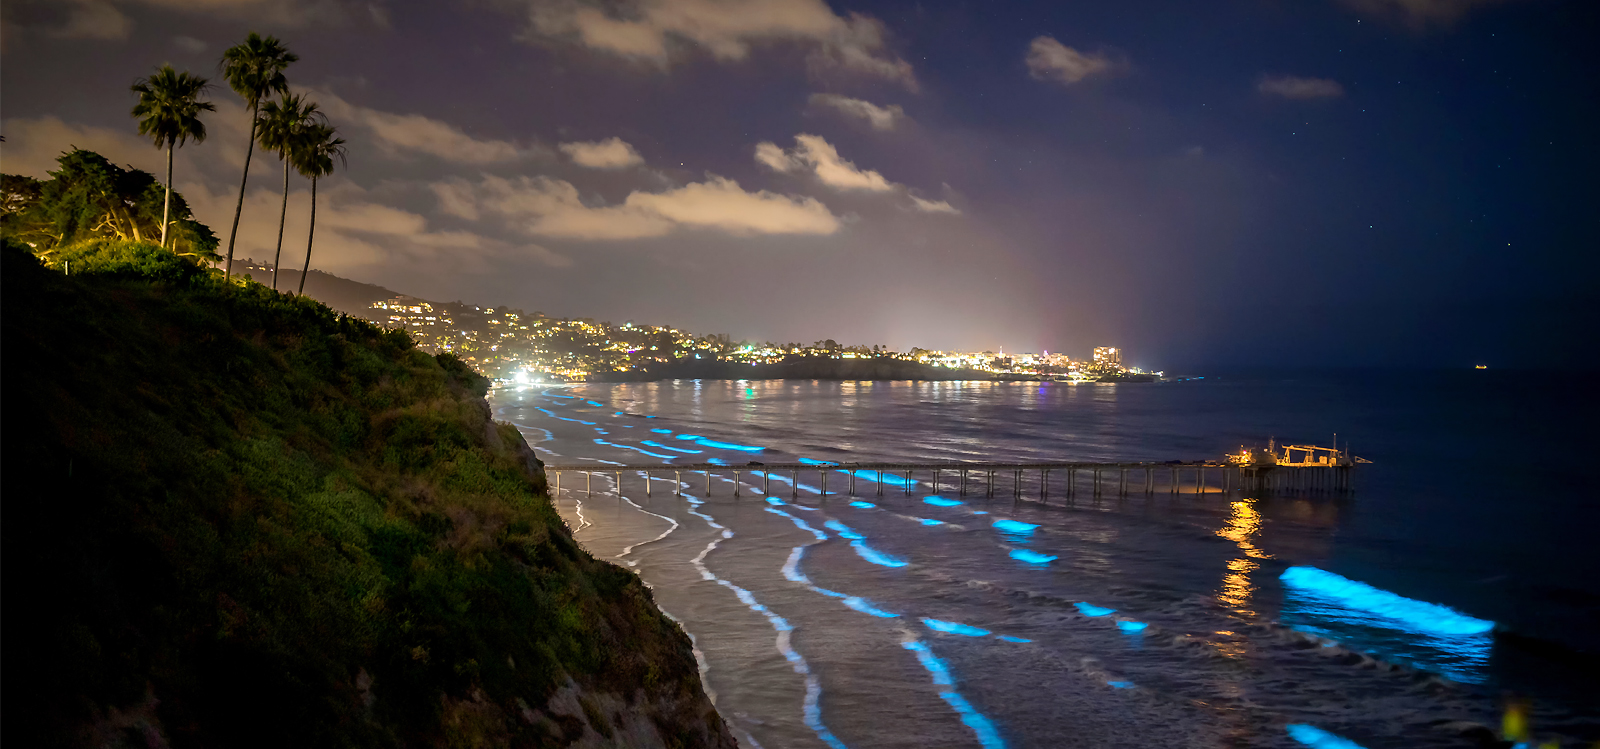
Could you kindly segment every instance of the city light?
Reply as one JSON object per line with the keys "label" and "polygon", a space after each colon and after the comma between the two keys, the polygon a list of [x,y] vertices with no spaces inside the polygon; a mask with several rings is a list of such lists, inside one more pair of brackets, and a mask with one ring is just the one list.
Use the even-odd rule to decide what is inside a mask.
{"label": "city light", "polygon": [[582,381],[620,373],[645,372],[677,360],[696,359],[753,366],[823,360],[873,360],[905,362],[968,373],[983,378],[1054,381],[1071,384],[1110,381],[1154,381],[1164,374],[1124,366],[1120,347],[1095,347],[1089,360],[1076,360],[1062,353],[1027,353],[939,351],[915,348],[903,353],[882,345],[842,345],[830,339],[809,344],[737,341],[720,334],[697,335],[675,327],[642,325],[629,321],[619,326],[590,319],[564,319],[502,307],[479,307],[458,303],[436,303],[402,296],[372,303],[370,317],[383,326],[408,332],[423,351],[452,354],[490,377],[515,385],[549,382]]}

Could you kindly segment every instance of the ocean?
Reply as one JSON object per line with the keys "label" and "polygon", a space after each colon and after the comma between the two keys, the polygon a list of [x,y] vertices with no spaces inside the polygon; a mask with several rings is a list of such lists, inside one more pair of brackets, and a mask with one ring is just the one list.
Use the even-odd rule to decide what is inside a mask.
{"label": "ocean", "polygon": [[[1472,746],[1466,722],[1498,727],[1509,694],[1528,702],[1535,732],[1599,740],[1600,554],[1594,541],[1600,514],[1588,457],[1597,446],[1586,379],[1470,371],[1241,373],[1155,384],[716,380],[499,387],[490,395],[498,419],[516,424],[547,464],[660,464],[648,491],[642,474],[566,475],[553,501],[586,550],[639,573],[660,606],[692,636],[708,691],[742,743],[751,747],[1272,747],[1337,746],[1338,737],[1364,748]],[[1057,475],[1043,503],[1033,474],[1015,499],[1006,473],[991,498],[978,481],[962,496],[947,476],[940,490],[886,476],[885,484],[833,470],[823,497],[818,470],[765,475],[749,461],[1155,461],[1212,459],[1265,442],[1330,445],[1336,434],[1364,463],[1350,493],[1245,497],[1212,484],[1205,494],[1113,490],[1068,498]],[[673,474],[673,463],[742,465],[736,497],[733,471]]]}

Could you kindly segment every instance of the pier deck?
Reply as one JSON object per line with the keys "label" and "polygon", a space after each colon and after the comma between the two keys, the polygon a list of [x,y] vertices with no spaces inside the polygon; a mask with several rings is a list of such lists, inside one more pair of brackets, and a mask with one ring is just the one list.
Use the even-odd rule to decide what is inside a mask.
{"label": "pier deck", "polygon": [[[623,474],[644,474],[646,497],[652,494],[655,481],[669,481],[674,495],[683,493],[683,472],[705,474],[707,496],[711,493],[713,475],[733,474],[733,496],[740,496],[744,485],[769,496],[774,474],[789,483],[791,496],[799,495],[801,476],[818,476],[818,486],[807,491],[829,496],[828,477],[835,472],[846,473],[846,495],[855,497],[857,478],[870,483],[875,494],[882,497],[886,487],[900,489],[908,495],[925,487],[935,494],[946,488],[964,496],[976,489],[991,497],[1002,483],[1016,499],[1024,496],[1027,480],[1035,476],[1039,500],[1050,497],[1052,474],[1066,483],[1057,496],[1076,496],[1080,476],[1086,472],[1091,495],[1129,495],[1130,478],[1138,479],[1144,494],[1155,494],[1158,485],[1176,495],[1189,486],[1194,494],[1208,491],[1208,479],[1216,473],[1220,491],[1267,492],[1350,492],[1353,462],[1331,462],[1323,464],[1249,465],[1223,461],[982,463],[978,462],[846,462],[832,463],[798,462],[768,463],[753,461],[742,464],[709,463],[597,464],[548,464],[543,467],[559,493],[562,473],[584,473],[585,493],[593,494],[592,474],[613,474],[620,490]],[[760,487],[741,478],[746,472],[761,480]]]}

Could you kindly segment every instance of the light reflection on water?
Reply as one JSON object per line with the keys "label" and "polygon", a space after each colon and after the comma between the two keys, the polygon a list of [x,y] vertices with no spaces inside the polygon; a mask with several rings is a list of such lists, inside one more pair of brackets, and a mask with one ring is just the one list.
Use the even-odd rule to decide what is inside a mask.
{"label": "light reflection on water", "polygon": [[1244,556],[1227,562],[1228,573],[1223,576],[1221,591],[1216,596],[1220,602],[1243,616],[1254,617],[1257,613],[1250,607],[1255,588],[1248,575],[1260,568],[1255,559],[1268,559],[1272,557],[1255,546],[1251,541],[1261,530],[1261,515],[1246,498],[1232,503],[1227,525],[1217,530],[1216,535],[1234,542]]}

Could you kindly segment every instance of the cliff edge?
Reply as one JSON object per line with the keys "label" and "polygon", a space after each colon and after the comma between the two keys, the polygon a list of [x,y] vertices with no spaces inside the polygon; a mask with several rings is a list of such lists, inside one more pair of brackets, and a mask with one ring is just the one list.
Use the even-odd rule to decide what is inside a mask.
{"label": "cliff edge", "polygon": [[56,252],[49,268],[9,239],[3,255],[6,738],[27,746],[565,746],[732,747],[736,744],[702,690],[688,638],[657,609],[638,577],[579,549],[546,497],[543,469],[514,427],[494,422],[484,399],[487,381],[452,357],[423,354],[405,336],[249,282],[230,281],[150,245],[98,242]]}

